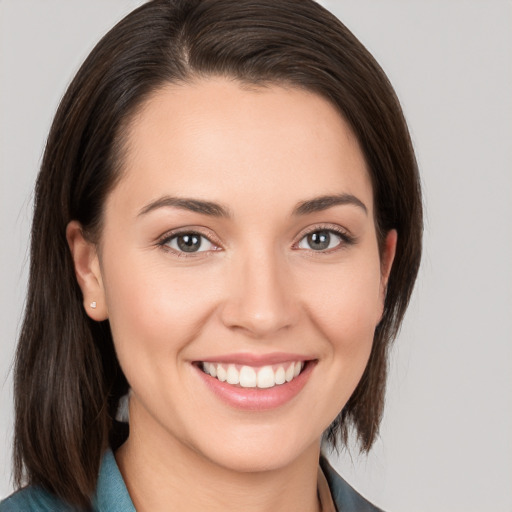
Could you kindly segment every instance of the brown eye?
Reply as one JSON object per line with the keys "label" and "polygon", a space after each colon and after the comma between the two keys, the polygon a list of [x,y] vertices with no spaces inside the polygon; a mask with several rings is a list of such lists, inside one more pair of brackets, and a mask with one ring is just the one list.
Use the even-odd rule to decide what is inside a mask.
{"label": "brown eye", "polygon": [[182,233],[172,236],[165,244],[170,248],[178,252],[189,253],[202,252],[212,250],[215,248],[214,244],[204,236],[200,234],[191,232],[192,233]]}
{"label": "brown eye", "polygon": [[179,249],[185,252],[197,252],[200,248],[202,244],[201,237],[197,235],[193,234],[188,234],[184,235],[180,235],[176,237],[177,243]]}
{"label": "brown eye", "polygon": [[310,248],[314,250],[324,250],[328,248],[330,244],[331,237],[329,232],[325,231],[320,231],[307,235],[307,242]]}
{"label": "brown eye", "polygon": [[330,230],[318,230],[310,233],[303,237],[297,246],[302,249],[307,249],[315,251],[323,251],[334,248],[340,245],[343,240],[341,235]]}

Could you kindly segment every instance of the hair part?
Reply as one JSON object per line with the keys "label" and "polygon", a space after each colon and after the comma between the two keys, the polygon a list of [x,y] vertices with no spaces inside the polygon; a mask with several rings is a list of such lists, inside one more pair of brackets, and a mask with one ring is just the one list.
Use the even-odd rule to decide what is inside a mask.
{"label": "hair part", "polygon": [[376,328],[371,355],[361,381],[341,413],[325,434],[333,446],[340,440],[346,443],[350,429],[355,431],[363,451],[369,450],[377,435],[383,409],[389,345],[397,333],[410,298],[420,262],[422,227],[422,210],[419,177],[411,141],[400,105],[386,76],[370,54],[339,20],[312,0],[152,0],[131,13],[103,37],[85,61],[61,101],[51,129],[35,191],[34,218],[31,235],[31,259],[27,303],[17,351],[15,369],[15,410],[14,475],[18,487],[24,482],[40,485],[68,502],[87,508],[94,492],[102,454],[109,445],[115,449],[126,437],[126,433],[114,419],[119,401],[129,388],[116,356],[108,321],[96,323],[86,315],[65,234],[68,222],[78,220],[90,240],[99,241],[106,198],[122,175],[122,164],[130,121],[152,92],[169,83],[183,84],[202,77],[221,76],[232,78],[248,86],[278,84],[301,88],[318,94],[330,101],[351,126],[366,160],[373,185],[376,224],[380,247],[390,228],[399,232],[396,253],[388,284],[382,320]]}

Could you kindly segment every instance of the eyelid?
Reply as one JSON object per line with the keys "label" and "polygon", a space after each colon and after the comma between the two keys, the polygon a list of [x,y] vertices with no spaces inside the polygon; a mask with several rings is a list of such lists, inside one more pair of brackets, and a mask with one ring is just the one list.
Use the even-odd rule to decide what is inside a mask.
{"label": "eyelid", "polygon": [[347,229],[337,224],[324,223],[313,226],[310,226],[304,229],[297,235],[296,240],[293,245],[293,248],[299,250],[303,250],[298,247],[299,243],[307,236],[318,231],[327,231],[333,233],[341,238],[342,242],[337,247],[321,251],[315,251],[312,249],[309,251],[319,254],[332,252],[357,243],[357,238]]}
{"label": "eyelid", "polygon": [[[220,250],[224,248],[222,243],[216,235],[208,229],[201,226],[185,226],[170,230],[158,237],[156,241],[156,245],[181,257],[196,257],[199,255],[206,255],[212,252]],[[322,251],[315,251],[311,248],[311,252],[319,254],[332,252],[357,243],[357,238],[347,229],[337,224],[324,223],[313,225],[301,230],[292,246],[295,249],[299,250],[298,244],[308,235],[318,231],[328,231],[340,237],[342,241],[337,247]],[[167,246],[169,241],[180,234],[195,234],[205,238],[216,247],[212,250],[187,253],[175,250]]]}
{"label": "eyelid", "polygon": [[[181,257],[196,257],[199,255],[203,256],[213,251],[217,251],[223,248],[221,243],[217,236],[209,230],[200,226],[186,226],[167,231],[156,239],[156,245],[165,250],[173,253]],[[184,235],[186,234],[197,235],[202,237],[209,241],[215,248],[212,250],[193,252],[188,253],[175,250],[167,245],[172,239],[180,235]]]}

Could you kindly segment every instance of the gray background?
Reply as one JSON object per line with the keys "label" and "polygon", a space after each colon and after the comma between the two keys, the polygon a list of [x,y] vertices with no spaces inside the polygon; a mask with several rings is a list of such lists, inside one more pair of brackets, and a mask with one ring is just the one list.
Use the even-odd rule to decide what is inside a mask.
{"label": "gray background", "polygon": [[[393,512],[428,511],[512,511],[512,31],[512,2],[505,0],[324,0],[325,4],[360,38],[386,70],[402,102],[410,126],[422,172],[426,211],[425,253],[420,277],[405,324],[393,350],[386,412],[379,441],[368,457],[359,457],[356,451],[331,456],[337,468],[360,492],[384,508]],[[52,116],[69,80],[99,37],[127,12],[142,2],[134,0],[0,0],[0,325],[0,498],[11,491],[9,463],[13,420],[11,364],[23,304],[27,275],[27,246],[31,212],[32,188]]]}

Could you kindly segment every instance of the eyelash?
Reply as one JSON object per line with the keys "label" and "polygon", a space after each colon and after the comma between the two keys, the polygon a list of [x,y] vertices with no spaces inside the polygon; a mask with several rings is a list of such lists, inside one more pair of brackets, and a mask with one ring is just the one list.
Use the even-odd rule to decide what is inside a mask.
{"label": "eyelash", "polygon": [[[208,255],[221,249],[221,244],[211,235],[207,235],[197,230],[192,229],[188,230],[182,230],[169,232],[164,235],[157,241],[157,245],[166,251],[171,252],[177,256],[182,258],[195,257],[200,254]],[[320,225],[305,231],[300,234],[298,241],[293,244],[293,249],[299,249],[298,245],[307,237],[315,233],[322,232],[326,232],[334,235],[340,238],[340,242],[335,247],[317,251],[313,249],[308,250],[314,254],[322,254],[331,253],[356,244],[358,239],[346,231],[335,225]],[[196,236],[206,240],[216,248],[212,250],[190,252],[180,251],[172,248],[168,245],[175,239],[185,235]]]}
{"label": "eyelash", "polygon": [[[166,233],[157,241],[157,245],[164,250],[172,253],[178,257],[184,258],[195,257],[199,254],[208,255],[219,250],[220,248],[220,243],[216,242],[214,237],[211,234],[207,235],[197,230],[191,229],[185,229]],[[184,235],[196,236],[207,241],[216,248],[212,250],[191,252],[180,251],[170,247],[169,244],[180,236],[186,236]]]}
{"label": "eyelash", "polygon": [[324,232],[335,235],[340,238],[340,242],[335,247],[322,250],[318,250],[308,249],[313,255],[333,253],[353,245],[357,244],[357,239],[352,235],[342,228],[336,225],[328,224],[323,225],[318,225],[311,229],[308,229],[300,234],[298,242],[294,243],[294,248],[297,248],[300,243],[307,237],[315,233]]}

